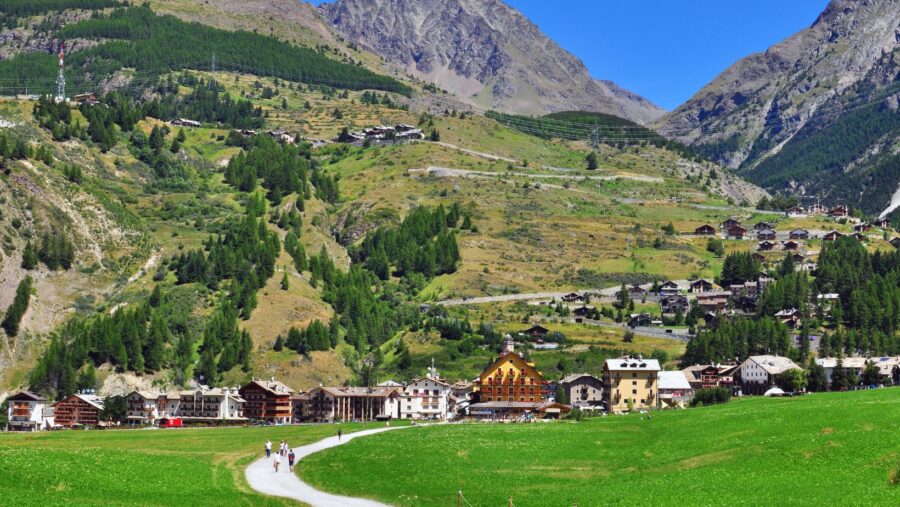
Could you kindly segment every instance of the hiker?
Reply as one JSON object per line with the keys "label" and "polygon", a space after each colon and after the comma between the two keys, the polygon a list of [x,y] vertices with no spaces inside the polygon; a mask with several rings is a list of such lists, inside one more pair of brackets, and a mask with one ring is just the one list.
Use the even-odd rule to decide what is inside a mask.
{"label": "hiker", "polygon": [[283,440],[280,442],[279,455],[283,457],[284,455],[285,446],[285,442]]}
{"label": "hiker", "polygon": [[342,436],[342,429],[339,428],[337,434],[337,436],[340,443]]}
{"label": "hiker", "polygon": [[281,462],[281,458],[280,454],[276,454],[274,458],[274,462],[273,462],[275,473],[277,473]]}
{"label": "hiker", "polygon": [[271,456],[271,445],[272,447],[271,441],[267,440],[265,444],[265,448],[266,458],[270,458]]}
{"label": "hiker", "polygon": [[292,472],[294,471],[295,454],[293,450],[294,449],[289,449],[288,457],[289,471]]}

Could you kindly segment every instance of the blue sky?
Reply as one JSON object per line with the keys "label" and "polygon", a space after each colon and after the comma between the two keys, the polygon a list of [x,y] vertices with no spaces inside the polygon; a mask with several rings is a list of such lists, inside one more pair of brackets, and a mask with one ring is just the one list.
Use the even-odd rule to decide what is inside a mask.
{"label": "blue sky", "polygon": [[746,55],[761,51],[811,24],[827,4],[828,0],[504,0],[521,11],[560,45],[583,60],[594,77],[614,81],[625,88],[644,96],[666,109],[673,109],[686,100],[727,67]]}

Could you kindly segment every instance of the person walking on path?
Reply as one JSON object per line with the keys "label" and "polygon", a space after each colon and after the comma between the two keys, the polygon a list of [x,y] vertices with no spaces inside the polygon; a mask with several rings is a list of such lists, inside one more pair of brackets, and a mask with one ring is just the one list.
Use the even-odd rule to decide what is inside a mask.
{"label": "person walking on path", "polygon": [[281,456],[280,454],[276,454],[274,458],[274,460],[273,464],[275,473],[279,472],[279,466],[281,462]]}
{"label": "person walking on path", "polygon": [[265,448],[266,458],[270,458],[271,456],[271,449],[272,445],[270,440],[267,440],[265,444]]}
{"label": "person walking on path", "polygon": [[295,455],[293,449],[289,449],[288,456],[289,471],[293,473],[294,469]]}
{"label": "person walking on path", "polygon": [[338,440],[340,443],[342,436],[342,429],[339,428],[337,434]]}

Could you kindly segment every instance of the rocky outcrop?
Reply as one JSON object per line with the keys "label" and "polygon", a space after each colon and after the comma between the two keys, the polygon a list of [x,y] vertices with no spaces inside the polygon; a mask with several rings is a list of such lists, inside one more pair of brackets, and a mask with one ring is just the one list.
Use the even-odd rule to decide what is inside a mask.
{"label": "rocky outcrop", "polygon": [[320,6],[324,15],[346,39],[372,51],[416,76],[439,86],[481,106],[522,113],[537,114],[567,110],[584,110],[608,113],[643,123],[655,120],[664,112],[649,101],[610,82],[593,79],[582,62],[550,39],[522,14],[499,0],[338,0]]}
{"label": "rocky outcrop", "polygon": [[833,101],[843,93],[855,93],[856,86],[871,76],[883,56],[897,50],[900,39],[900,0],[833,0],[810,27],[773,46],[763,53],[751,55],[730,67],[683,105],[659,120],[656,126],[661,133],[677,140],[703,147],[720,162],[732,167],[748,167],[777,151],[809,122],[826,114],[833,116],[859,103],[845,100],[850,107],[842,107]]}

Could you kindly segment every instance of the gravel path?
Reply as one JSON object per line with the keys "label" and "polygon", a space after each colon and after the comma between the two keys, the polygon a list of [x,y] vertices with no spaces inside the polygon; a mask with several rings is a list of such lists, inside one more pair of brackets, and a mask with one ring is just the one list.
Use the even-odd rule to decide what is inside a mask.
{"label": "gravel path", "polygon": [[[273,467],[273,459],[261,458],[250,465],[246,470],[245,476],[251,488],[259,492],[267,495],[291,498],[315,507],[387,507],[386,505],[375,501],[335,495],[319,491],[301,480],[296,474],[289,472],[286,457],[282,462],[279,473],[275,473]],[[298,463],[308,456],[326,449],[346,444],[353,439],[398,429],[409,428],[410,426],[387,427],[345,434],[339,443],[338,437],[330,437],[315,443],[294,449]]]}

